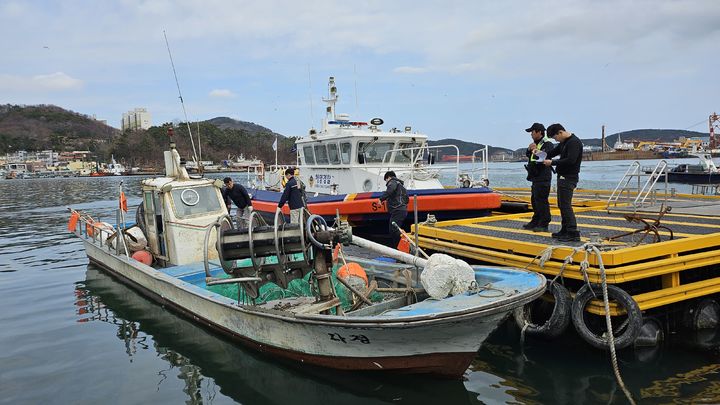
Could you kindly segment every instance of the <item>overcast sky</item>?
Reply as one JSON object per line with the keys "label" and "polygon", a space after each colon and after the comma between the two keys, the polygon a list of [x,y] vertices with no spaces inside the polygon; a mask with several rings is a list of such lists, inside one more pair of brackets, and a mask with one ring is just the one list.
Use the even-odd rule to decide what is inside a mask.
{"label": "overcast sky", "polygon": [[707,117],[720,109],[720,0],[636,1],[501,1],[479,0],[457,1],[288,1],[170,0],[64,1],[2,0],[0,6],[0,104],[53,104],[102,119],[119,128],[122,112],[144,106],[151,112],[154,125],[184,118],[162,30],[166,30],[189,120],[226,116],[260,124],[285,135],[304,135],[311,126],[317,127],[323,114],[328,76],[336,76],[339,95],[338,112],[348,112],[354,120],[385,119],[385,128],[410,126],[434,139],[453,138],[511,148],[525,146],[530,138],[523,130],[533,122],[560,123],[583,138],[598,137],[604,123],[608,133],[647,128],[708,130]]}

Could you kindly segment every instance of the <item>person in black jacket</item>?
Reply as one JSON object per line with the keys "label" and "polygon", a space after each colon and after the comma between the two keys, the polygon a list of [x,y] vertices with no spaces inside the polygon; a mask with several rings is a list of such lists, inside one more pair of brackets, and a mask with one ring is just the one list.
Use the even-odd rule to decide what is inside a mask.
{"label": "person in black jacket", "polygon": [[295,224],[299,223],[302,217],[302,211],[304,208],[304,204],[301,190],[295,177],[294,178],[295,168],[289,168],[285,170],[285,176],[287,181],[282,195],[278,204],[278,208],[282,208],[287,201],[290,209],[290,222]]}
{"label": "person in black jacket", "polygon": [[237,207],[236,219],[238,227],[247,227],[247,223],[249,216],[253,209],[251,199],[246,189],[241,184],[234,184],[233,180],[229,177],[225,177],[223,181],[226,187],[222,190],[222,194],[228,213],[230,213],[231,207],[231,202],[234,203]]}
{"label": "person in black jacket", "polygon": [[409,199],[403,181],[397,178],[394,171],[389,171],[383,176],[386,183],[386,190],[379,198],[381,202],[387,201],[387,209],[390,215],[389,222],[389,234],[391,238],[391,247],[397,248],[401,237],[400,230],[393,225],[394,223],[402,227],[408,213],[407,206]]}
{"label": "person in black jacket", "polygon": [[551,167],[545,166],[542,157],[547,155],[553,148],[552,142],[546,137],[544,124],[539,123],[533,123],[531,127],[524,130],[530,133],[533,141],[528,147],[526,154],[528,161],[526,168],[528,172],[527,180],[531,182],[531,202],[533,209],[533,215],[529,223],[523,225],[523,229],[528,229],[534,232],[548,232],[548,226],[551,221],[550,208],[548,199],[551,187],[552,173]]}
{"label": "person in black jacket", "polygon": [[[560,143],[547,155],[544,166],[555,166],[557,174],[557,200],[561,215],[561,228],[559,232],[553,233],[552,237],[562,242],[580,241],[580,237],[574,212],[572,206],[573,193],[579,180],[579,174],[582,157],[583,144],[578,137],[568,131],[560,123],[550,125],[547,129],[547,135]],[[559,158],[552,160],[554,156],[559,156]]]}

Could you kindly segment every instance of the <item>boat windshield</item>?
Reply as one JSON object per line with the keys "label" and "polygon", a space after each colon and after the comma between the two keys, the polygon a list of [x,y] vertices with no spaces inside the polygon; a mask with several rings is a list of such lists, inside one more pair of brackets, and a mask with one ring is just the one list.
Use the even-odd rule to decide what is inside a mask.
{"label": "boat windshield", "polygon": [[419,148],[420,145],[417,143],[400,143],[397,149],[403,149],[395,152],[395,163],[410,163],[412,159],[417,159],[417,155],[422,151],[418,149],[410,149],[413,148]]}
{"label": "boat windshield", "polygon": [[220,201],[217,196],[217,192],[215,187],[211,185],[197,187],[172,189],[172,203],[176,216],[179,218],[202,215],[219,211],[221,207]]}
{"label": "boat windshield", "polygon": [[388,150],[392,150],[394,146],[394,143],[376,143],[372,142],[368,143],[362,142],[358,144],[359,150],[358,157],[359,163],[383,163],[383,158]]}

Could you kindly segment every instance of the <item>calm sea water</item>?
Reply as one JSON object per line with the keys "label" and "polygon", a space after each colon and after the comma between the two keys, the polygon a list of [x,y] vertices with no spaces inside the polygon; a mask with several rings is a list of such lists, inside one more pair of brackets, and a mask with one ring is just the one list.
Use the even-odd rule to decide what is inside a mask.
{"label": "calm sea water", "polygon": [[[80,241],[66,231],[69,205],[113,222],[117,191],[122,180],[131,206],[139,204],[140,177],[0,180],[0,404],[87,404],[206,403],[280,404],[309,403],[340,404],[401,403],[476,404],[524,403],[535,404],[626,403],[615,383],[607,354],[591,349],[570,332],[554,342],[528,339],[521,348],[519,332],[512,322],[506,322],[493,334],[479,352],[464,381],[438,381],[424,377],[375,375],[337,372],[282,363],[237,346],[147,300],[89,263]],[[620,370],[628,386],[639,403],[720,403],[720,339],[715,332],[670,337],[662,347],[648,350],[625,350],[620,353]],[[589,162],[583,165],[581,187],[613,189],[629,162]],[[491,164],[490,175],[493,186],[527,186],[521,163]]]}

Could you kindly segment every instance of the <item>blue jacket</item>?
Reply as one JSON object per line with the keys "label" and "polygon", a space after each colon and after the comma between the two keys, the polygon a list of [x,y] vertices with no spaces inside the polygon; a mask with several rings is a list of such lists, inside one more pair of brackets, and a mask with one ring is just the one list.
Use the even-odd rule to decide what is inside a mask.
{"label": "blue jacket", "polygon": [[287,181],[285,188],[278,204],[278,208],[282,208],[287,201],[289,206],[290,210],[302,208],[304,207],[302,196],[302,193],[294,176]]}

